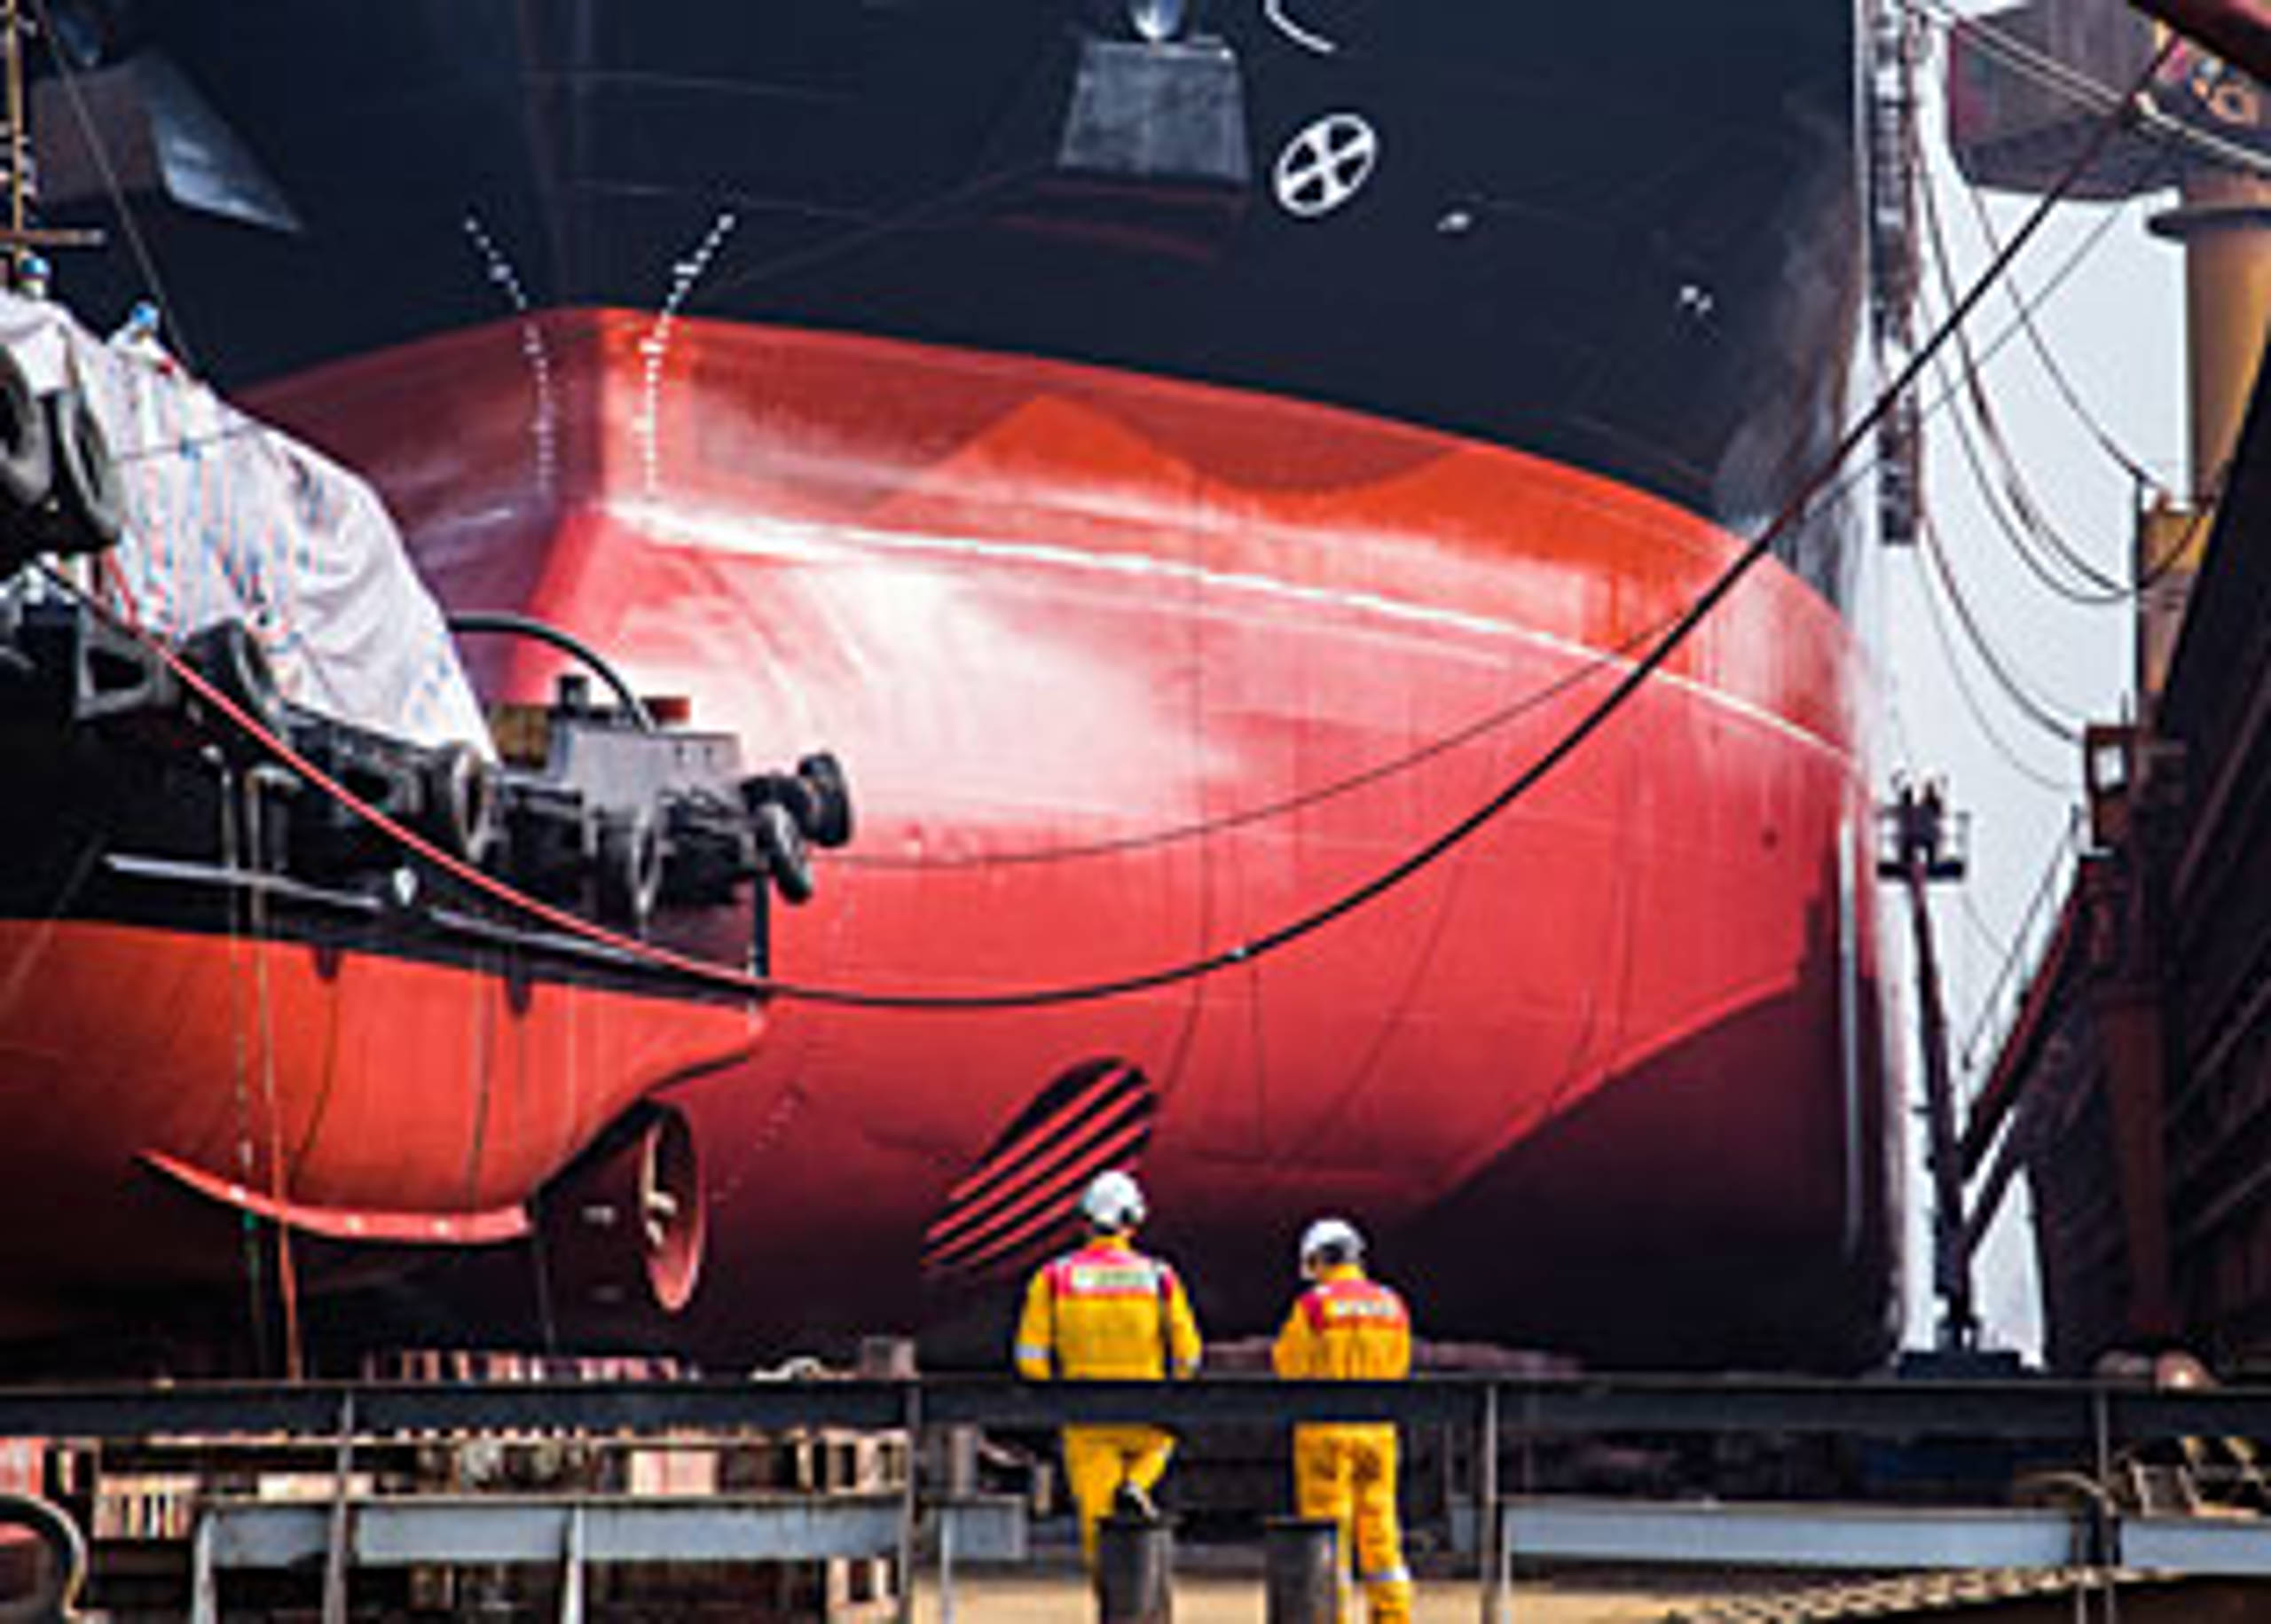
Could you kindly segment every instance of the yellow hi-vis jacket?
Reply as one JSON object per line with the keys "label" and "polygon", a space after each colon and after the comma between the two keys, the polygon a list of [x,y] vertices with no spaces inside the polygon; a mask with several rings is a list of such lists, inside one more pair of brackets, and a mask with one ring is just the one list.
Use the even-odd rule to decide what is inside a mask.
{"label": "yellow hi-vis jacket", "polygon": [[1409,1375],[1411,1361],[1411,1331],[1409,1313],[1401,1297],[1388,1286],[1367,1279],[1357,1265],[1330,1266],[1294,1304],[1273,1348],[1273,1367],[1279,1377],[1298,1379],[1401,1379]]}
{"label": "yellow hi-vis jacket", "polygon": [[1042,1267],[1032,1278],[1016,1338],[1014,1354],[1018,1372],[1029,1379],[1159,1379],[1167,1375],[1187,1376],[1196,1369],[1202,1353],[1199,1333],[1182,1283],[1171,1266],[1135,1251],[1128,1235],[1104,1235]]}

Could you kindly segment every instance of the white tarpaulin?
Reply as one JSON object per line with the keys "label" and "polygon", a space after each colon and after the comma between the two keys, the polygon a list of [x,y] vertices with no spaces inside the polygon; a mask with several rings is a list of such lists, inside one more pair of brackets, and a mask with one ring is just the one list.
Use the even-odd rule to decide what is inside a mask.
{"label": "white tarpaulin", "polygon": [[428,744],[461,739],[493,754],[481,711],[436,605],[414,572],[399,534],[369,484],[303,444],[242,414],[191,377],[146,334],[98,340],[59,306],[0,291],[0,335],[42,395],[67,383],[82,392],[102,426],[117,464],[124,498],[125,536],[106,561],[104,585],[114,608],[153,634],[176,639],[221,620],[241,619],[265,647],[287,698],[327,715]]}

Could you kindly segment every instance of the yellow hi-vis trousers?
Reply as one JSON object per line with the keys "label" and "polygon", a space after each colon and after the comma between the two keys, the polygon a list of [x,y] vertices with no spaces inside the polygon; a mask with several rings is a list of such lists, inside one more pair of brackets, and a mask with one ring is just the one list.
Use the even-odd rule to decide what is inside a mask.
{"label": "yellow hi-vis trousers", "polygon": [[1175,1443],[1172,1434],[1153,1427],[1124,1424],[1065,1427],[1062,1438],[1068,1484],[1077,1509],[1084,1559],[1092,1569],[1096,1561],[1098,1524],[1111,1510],[1120,1486],[1127,1482],[1148,1494],[1164,1474]]}
{"label": "yellow hi-vis trousers", "polygon": [[[1338,1524],[1345,1573],[1352,1555],[1355,1581],[1366,1593],[1371,1624],[1411,1624],[1414,1589],[1402,1552],[1397,1510],[1397,1437],[1393,1425],[1308,1425],[1295,1428],[1294,1458],[1297,1510],[1303,1518],[1331,1518]],[[1344,1585],[1342,1617],[1348,1620],[1347,1590]]]}

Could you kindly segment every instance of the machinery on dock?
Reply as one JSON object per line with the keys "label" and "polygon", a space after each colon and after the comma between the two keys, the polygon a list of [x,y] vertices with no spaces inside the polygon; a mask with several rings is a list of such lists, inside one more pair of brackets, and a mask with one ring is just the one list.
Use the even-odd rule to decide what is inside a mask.
{"label": "machinery on dock", "polygon": [[[761,1035],[767,897],[811,898],[810,848],[849,838],[852,810],[843,770],[822,752],[782,773],[749,773],[731,735],[667,725],[590,650],[550,702],[496,712],[494,739],[458,676],[449,641],[358,482],[266,428],[228,412],[159,358],[93,341],[56,308],[8,296],[0,387],[15,434],[0,500],[0,765],[12,788],[0,815],[11,1122],[28,1165],[8,1182],[0,1330],[23,1339],[57,1326],[128,1324],[194,1287],[250,1286],[255,1297],[200,1328],[216,1346],[299,1345],[297,1288],[402,1275],[433,1252],[546,1233],[557,1313],[573,1330],[682,1306],[699,1278],[705,1212],[698,1160],[668,1085],[746,1054]],[[360,659],[324,660],[326,631],[303,621],[328,569],[362,584],[348,611],[379,617],[392,635]],[[114,460],[115,435],[145,431],[172,406],[222,425],[217,444],[164,442]],[[168,616],[227,587],[243,610],[177,633]],[[106,1249],[99,1285],[59,1235]],[[225,510],[176,500],[193,481],[227,494]],[[551,629],[511,621],[477,630],[557,639]],[[280,638],[294,663],[280,672],[267,651]]]}

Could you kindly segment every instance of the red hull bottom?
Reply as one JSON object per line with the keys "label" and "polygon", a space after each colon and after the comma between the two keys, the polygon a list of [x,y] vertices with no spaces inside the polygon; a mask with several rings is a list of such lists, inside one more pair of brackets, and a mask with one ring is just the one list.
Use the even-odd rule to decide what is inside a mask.
{"label": "red hull bottom", "polygon": [[310,1287],[403,1272],[462,1247],[493,1248],[528,1237],[530,1197],[639,1101],[671,1083],[749,1058],[759,1030],[751,1008],[535,980],[404,955],[67,921],[0,924],[0,962],[6,962],[4,1066],[9,1176],[0,1185],[0,1337],[25,1338],[89,1324],[140,1323],[188,1303],[236,1337],[248,1298],[276,1298],[272,1220],[287,1219]]}
{"label": "red hull bottom", "polygon": [[[757,759],[829,747],[850,769],[862,827],[809,907],[778,921],[775,968],[792,982],[994,996],[1156,969],[1262,934],[1362,883],[1459,819],[1547,748],[1733,553],[1726,537],[1631,490],[1505,451],[1286,403],[999,357],[681,321],[648,388],[643,318],[557,314],[331,369],[272,392],[263,408],[371,475],[389,494],[448,603],[535,614],[607,650],[645,692],[690,694],[699,723],[734,729]],[[1887,1345],[1893,1291],[1895,1114],[1880,1052],[1849,632],[1798,580],[1768,569],[1562,769],[1444,859],[1328,928],[1250,964],[1128,997],[990,1013],[858,1011],[781,1000],[752,1057],[679,1082],[613,1075],[686,1114],[708,1171],[711,1251],[700,1294],[661,1334],[730,1359],[836,1331],[951,1322],[1006,1338],[1001,1295],[1063,1235],[1080,1181],[1100,1165],[1133,1165],[1214,1334],[1267,1330],[1291,1288],[1293,1236],[1320,1210],[1357,1218],[1427,1333],[1570,1348],[1607,1363],[1861,1364]],[[492,692],[540,698],[554,667],[522,651],[474,651]],[[371,1103],[373,1136],[453,1109],[421,1094]],[[547,421],[529,430],[528,334],[548,357]],[[519,1085],[536,1101],[571,1083],[531,1064]],[[98,1279],[113,1236],[61,1269]],[[483,1152],[538,1158],[507,1128]]]}

